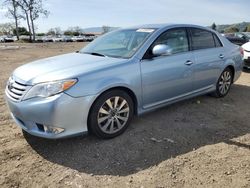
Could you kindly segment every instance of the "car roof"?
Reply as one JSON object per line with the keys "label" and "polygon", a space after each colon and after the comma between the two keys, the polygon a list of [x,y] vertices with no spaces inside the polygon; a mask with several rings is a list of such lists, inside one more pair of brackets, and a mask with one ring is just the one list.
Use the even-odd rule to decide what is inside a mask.
{"label": "car roof", "polygon": [[200,28],[204,28],[208,29],[207,27],[203,27],[198,25],[188,24],[182,24],[168,23],[165,23],[161,24],[151,24],[139,25],[132,27],[129,28],[134,29],[147,28],[158,29],[162,29],[168,27],[193,27]]}

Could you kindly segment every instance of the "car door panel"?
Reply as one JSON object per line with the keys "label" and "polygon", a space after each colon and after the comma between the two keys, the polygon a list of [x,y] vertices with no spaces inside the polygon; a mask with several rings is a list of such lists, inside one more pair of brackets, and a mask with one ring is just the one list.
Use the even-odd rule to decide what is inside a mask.
{"label": "car door panel", "polygon": [[186,61],[194,61],[192,52],[187,52],[182,54],[178,54],[171,56],[155,58],[151,60],[143,60],[141,63],[142,87],[143,93],[143,98],[144,108],[150,107],[161,103],[167,100],[175,99],[182,95],[190,92],[194,89],[192,88],[193,74],[193,69],[192,65],[186,65]]}
{"label": "car door panel", "polygon": [[199,89],[200,89],[215,85],[219,76],[221,71],[221,67],[224,61],[223,57],[222,57],[224,53],[224,49],[222,48],[212,48],[210,49],[209,49],[194,51],[195,61],[193,68],[194,66],[194,82],[195,82],[194,86],[194,90]]}
{"label": "car door panel", "polygon": [[194,28],[190,28],[191,47],[193,51],[195,59],[194,68],[194,90],[200,90],[215,86],[221,70],[222,63],[223,65],[225,52],[223,47],[217,36],[213,33],[209,31],[201,29]]}

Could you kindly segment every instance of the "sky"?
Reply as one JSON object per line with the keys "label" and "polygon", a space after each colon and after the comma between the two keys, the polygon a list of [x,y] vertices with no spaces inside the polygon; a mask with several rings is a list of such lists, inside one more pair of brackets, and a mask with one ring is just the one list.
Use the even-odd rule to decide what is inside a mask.
{"label": "sky", "polygon": [[[106,25],[116,27],[124,27],[144,24],[161,23],[187,23],[208,26],[214,22],[217,24],[230,24],[245,21],[250,21],[250,13],[249,9],[250,5],[250,0],[168,0],[92,0],[43,0],[45,8],[51,12],[48,18],[40,17],[35,23],[37,26],[39,32],[45,32],[54,27],[61,27],[62,31],[70,27],[79,26],[82,28],[95,27]],[[10,22],[10,20],[5,16],[7,8],[1,5],[0,10],[0,23]],[[21,25],[26,26],[25,21],[21,21]],[[2,4],[3,0],[0,0],[0,4]]]}

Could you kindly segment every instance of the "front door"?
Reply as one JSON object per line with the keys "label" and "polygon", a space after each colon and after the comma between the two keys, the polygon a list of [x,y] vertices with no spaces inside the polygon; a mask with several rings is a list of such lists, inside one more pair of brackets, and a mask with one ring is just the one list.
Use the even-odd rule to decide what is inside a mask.
{"label": "front door", "polygon": [[177,29],[172,29],[165,32],[154,42],[150,48],[147,53],[152,53],[152,48],[158,44],[164,44],[169,46],[172,52],[166,56],[151,57],[148,55],[142,60],[141,65],[142,84],[143,96],[143,107],[148,108],[183,97],[189,94],[193,89],[193,65],[192,67],[194,61],[193,54],[189,49],[189,45],[188,40],[186,29],[181,28]]}

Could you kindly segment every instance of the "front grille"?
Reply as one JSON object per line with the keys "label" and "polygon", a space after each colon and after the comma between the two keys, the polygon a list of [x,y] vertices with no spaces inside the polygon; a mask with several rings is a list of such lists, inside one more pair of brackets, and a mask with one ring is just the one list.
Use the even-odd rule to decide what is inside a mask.
{"label": "front grille", "polygon": [[10,78],[7,85],[6,90],[6,92],[11,99],[15,101],[20,101],[26,92],[28,88],[28,85],[23,84],[16,81],[11,78]]}

